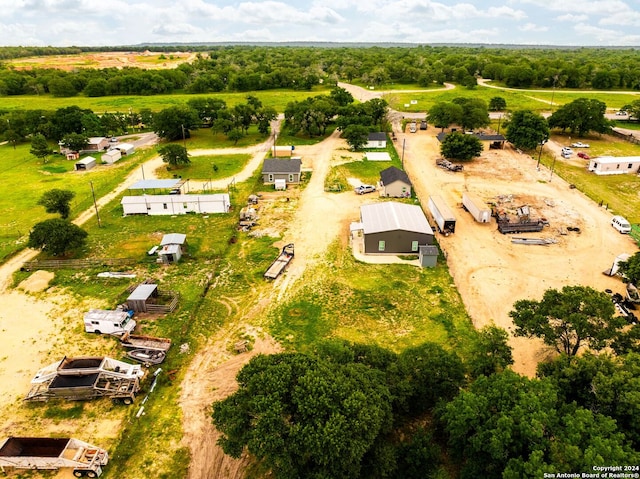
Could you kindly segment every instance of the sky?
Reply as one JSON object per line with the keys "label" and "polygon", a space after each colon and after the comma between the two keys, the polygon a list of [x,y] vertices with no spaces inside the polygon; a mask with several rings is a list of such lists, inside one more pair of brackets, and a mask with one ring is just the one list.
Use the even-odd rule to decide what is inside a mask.
{"label": "sky", "polygon": [[640,0],[402,0],[238,0],[0,0],[0,46],[115,46],[145,43],[202,42],[342,42],[435,44],[440,43],[463,43],[587,46],[640,46]]}

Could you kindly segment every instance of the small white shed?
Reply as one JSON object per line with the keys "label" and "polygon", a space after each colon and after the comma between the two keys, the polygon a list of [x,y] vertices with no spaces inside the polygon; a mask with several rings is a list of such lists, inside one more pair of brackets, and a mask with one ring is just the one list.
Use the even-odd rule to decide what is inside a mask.
{"label": "small white shed", "polygon": [[108,164],[112,164],[121,159],[121,154],[120,150],[116,149],[110,149],[102,155],[102,159],[103,163]]}
{"label": "small white shed", "polygon": [[133,144],[129,143],[120,143],[114,147],[116,149],[120,151],[122,155],[126,155],[133,154],[135,151],[135,147]]}
{"label": "small white shed", "polygon": [[84,171],[89,170],[95,167],[97,163],[97,160],[92,157],[88,156],[80,160],[75,163],[75,170],[78,171]]}

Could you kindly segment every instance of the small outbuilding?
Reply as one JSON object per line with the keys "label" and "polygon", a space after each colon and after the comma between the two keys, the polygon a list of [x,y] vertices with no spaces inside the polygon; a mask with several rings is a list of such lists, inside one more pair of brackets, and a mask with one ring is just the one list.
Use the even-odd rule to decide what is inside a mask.
{"label": "small outbuilding", "polygon": [[381,171],[380,174],[381,196],[401,198],[402,197],[410,197],[412,193],[412,184],[406,172],[395,167],[393,166]]}
{"label": "small outbuilding", "polygon": [[164,264],[168,264],[178,262],[186,250],[186,234],[172,233],[163,236],[160,247],[157,251],[158,257],[158,261]]}
{"label": "small outbuilding", "polygon": [[382,132],[372,132],[368,134],[366,145],[365,143],[365,148],[386,148],[387,137],[386,133]]}
{"label": "small outbuilding", "polygon": [[120,150],[114,148],[109,150],[102,155],[102,162],[106,164],[112,164],[116,162],[121,159],[121,154]]}
{"label": "small outbuilding", "polygon": [[420,246],[434,244],[434,232],[420,206],[394,202],[384,202],[364,205],[360,209],[361,222],[364,239],[364,254],[370,254],[418,254]]}
{"label": "small outbuilding", "polygon": [[109,146],[109,142],[107,138],[103,137],[90,137],[87,144],[83,150],[84,151],[92,151],[100,152],[106,150]]}
{"label": "small outbuilding", "polygon": [[[483,145],[484,150],[495,149],[503,149],[506,142],[506,138],[502,135],[498,134],[491,134],[480,132],[469,132],[464,134],[473,135],[480,140]],[[438,141],[442,143],[445,137],[451,133],[444,132],[440,132],[437,136]]]}
{"label": "small outbuilding", "polygon": [[133,144],[129,143],[120,143],[115,146],[112,148],[119,150],[123,156],[133,154],[135,151],[135,147]]}
{"label": "small outbuilding", "polygon": [[435,267],[437,264],[438,250],[437,246],[433,245],[423,245],[419,247],[418,255],[419,257],[419,262],[421,267]]}
{"label": "small outbuilding", "polygon": [[152,302],[159,296],[157,284],[140,284],[135,288],[126,301],[128,308],[137,313],[143,312],[147,312],[147,305]]}
{"label": "small outbuilding", "polygon": [[75,170],[78,171],[86,171],[91,169],[95,167],[97,163],[97,160],[92,157],[88,156],[78,161],[75,164]]}
{"label": "small outbuilding", "polygon": [[274,145],[272,149],[272,154],[274,158],[283,157],[291,157],[295,148],[295,147],[291,145],[285,146],[278,146]]}
{"label": "small outbuilding", "polygon": [[587,169],[597,175],[609,175],[630,173],[637,174],[640,172],[640,156],[619,157],[607,156],[591,158]]}
{"label": "small outbuilding", "polygon": [[300,182],[301,176],[301,165],[302,163],[300,158],[282,159],[280,158],[264,159],[262,171],[263,183],[266,184],[276,184],[276,180],[284,180],[288,184],[296,184]]}

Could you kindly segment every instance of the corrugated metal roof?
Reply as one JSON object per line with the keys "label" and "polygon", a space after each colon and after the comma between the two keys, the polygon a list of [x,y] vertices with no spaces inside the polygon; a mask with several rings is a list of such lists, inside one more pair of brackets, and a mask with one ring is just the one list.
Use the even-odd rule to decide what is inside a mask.
{"label": "corrugated metal roof", "polygon": [[381,203],[370,204],[361,206],[361,219],[364,226],[364,234],[368,234],[389,231],[402,230],[433,235],[434,233],[426,218],[420,206],[394,202],[383,202]]}
{"label": "corrugated metal roof", "polygon": [[168,189],[172,188],[177,184],[183,180],[179,179],[150,179],[148,180],[141,180],[133,184],[129,189]]}
{"label": "corrugated metal roof", "polygon": [[146,300],[151,297],[155,290],[157,290],[157,284],[141,284],[131,293],[127,300]]}
{"label": "corrugated metal roof", "polygon": [[165,234],[162,239],[161,246],[174,244],[177,245],[181,245],[185,243],[186,239],[186,234],[173,233],[169,234]]}
{"label": "corrugated metal roof", "polygon": [[175,195],[149,195],[127,196],[123,196],[120,204],[146,204],[169,203],[200,202],[222,202],[228,205],[230,200],[228,193],[220,193],[218,194],[207,194],[199,195],[195,194]]}

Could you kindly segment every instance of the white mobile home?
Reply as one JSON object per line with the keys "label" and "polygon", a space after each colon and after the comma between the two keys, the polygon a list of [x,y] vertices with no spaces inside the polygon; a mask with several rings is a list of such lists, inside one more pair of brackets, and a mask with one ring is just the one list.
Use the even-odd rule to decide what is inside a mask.
{"label": "white mobile home", "polygon": [[121,201],[125,215],[141,214],[148,215],[173,215],[191,213],[209,214],[212,213],[228,213],[230,205],[229,194],[219,194],[199,195],[195,194],[173,195],[156,195],[124,196]]}
{"label": "white mobile home", "polygon": [[590,159],[588,170],[598,175],[606,175],[630,173],[638,174],[640,170],[640,156],[619,157],[604,156]]}

